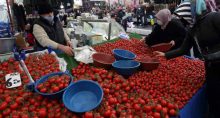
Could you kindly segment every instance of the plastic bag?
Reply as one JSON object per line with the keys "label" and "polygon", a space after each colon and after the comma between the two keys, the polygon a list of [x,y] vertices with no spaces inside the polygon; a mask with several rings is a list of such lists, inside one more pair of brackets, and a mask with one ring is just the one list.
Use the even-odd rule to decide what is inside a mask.
{"label": "plastic bag", "polygon": [[129,35],[128,35],[125,33],[120,33],[119,36],[119,38],[129,40],[130,39]]}
{"label": "plastic bag", "polygon": [[75,58],[77,61],[82,62],[86,64],[91,63],[93,63],[92,55],[97,52],[91,47],[89,46],[82,46],[84,47],[75,48],[74,50]]}
{"label": "plastic bag", "polygon": [[57,58],[59,62],[59,69],[63,72],[65,72],[67,68],[67,64],[65,60],[63,59],[65,58],[58,58],[57,56]]}

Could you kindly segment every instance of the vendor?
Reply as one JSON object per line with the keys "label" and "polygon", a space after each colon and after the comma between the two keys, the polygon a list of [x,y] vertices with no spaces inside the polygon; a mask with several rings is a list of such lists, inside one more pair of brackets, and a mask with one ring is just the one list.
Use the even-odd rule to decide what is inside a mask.
{"label": "vendor", "polygon": [[181,46],[182,43],[185,37],[186,33],[185,27],[183,25],[179,19],[172,18],[171,12],[167,9],[162,9],[164,10],[160,10],[155,16],[157,20],[157,24],[153,30],[151,34],[150,34],[144,39],[143,39],[147,45],[151,46],[156,44],[163,43],[170,43],[174,46],[170,49],[176,49]]}
{"label": "vendor", "polygon": [[42,50],[48,47],[50,47],[54,49],[57,49],[65,53],[70,56],[74,55],[73,54],[72,46],[69,38],[65,32],[64,31],[61,23],[57,17],[54,17],[53,11],[52,7],[48,4],[44,4],[39,6],[38,15],[39,13],[40,17],[34,24],[33,29],[33,33],[36,39],[36,50]]}

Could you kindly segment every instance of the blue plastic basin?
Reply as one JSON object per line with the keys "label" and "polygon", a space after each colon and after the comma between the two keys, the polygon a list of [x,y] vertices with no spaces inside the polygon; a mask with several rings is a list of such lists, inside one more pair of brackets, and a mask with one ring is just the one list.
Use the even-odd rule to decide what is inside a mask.
{"label": "blue plastic basin", "polygon": [[127,50],[119,49],[114,49],[113,52],[114,55],[116,60],[132,60],[136,58],[136,55],[133,53]]}
{"label": "blue plastic basin", "polygon": [[118,73],[119,74],[125,76],[129,76],[135,73],[136,72],[140,65],[140,63],[136,61],[132,60],[118,60],[120,61],[115,61],[112,65]]}
{"label": "blue plastic basin", "polygon": [[86,112],[94,109],[98,107],[100,104],[103,98],[103,91],[100,85],[96,82],[89,80],[80,80],[75,83],[71,84],[66,90],[63,95],[63,102],[65,106],[68,109],[73,112],[80,113]]}
{"label": "blue plastic basin", "polygon": [[[57,99],[62,98],[62,96],[64,92],[68,87],[65,88],[57,92],[53,93],[43,93],[38,90],[37,87],[39,84],[44,82],[50,78],[50,77],[54,76],[59,75],[59,76],[65,74],[69,76],[71,80],[70,81],[71,84],[73,81],[73,77],[69,74],[65,72],[56,72],[58,73],[53,73],[46,75],[42,77],[38,80],[36,81],[34,86],[35,92],[36,92],[41,95],[48,98]],[[70,87],[70,84],[69,85]]]}

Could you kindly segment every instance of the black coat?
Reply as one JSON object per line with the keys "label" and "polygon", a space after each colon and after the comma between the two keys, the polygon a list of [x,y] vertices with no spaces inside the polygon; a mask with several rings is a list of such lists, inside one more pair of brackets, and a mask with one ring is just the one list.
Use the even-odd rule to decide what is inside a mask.
{"label": "black coat", "polygon": [[168,43],[173,40],[175,41],[175,46],[171,48],[174,49],[176,49],[180,47],[183,42],[184,38],[185,38],[186,32],[185,28],[181,22],[177,19],[172,19],[168,24],[164,30],[163,31],[159,25],[158,25],[153,29],[152,33],[147,36],[145,40],[146,44],[150,46],[161,43]]}
{"label": "black coat", "polygon": [[188,34],[186,39],[181,47],[177,50],[172,51],[165,54],[167,58],[171,58],[179,56],[183,54],[190,49],[193,45],[197,45],[196,40],[195,42],[195,37],[197,37],[197,41],[202,54],[203,54],[204,58],[209,61],[214,60],[220,60],[220,13],[218,12],[213,12],[205,15],[198,19],[194,26]]}
{"label": "black coat", "polygon": [[[50,23],[45,19],[41,17],[39,19],[35,21],[35,24],[37,24],[41,26],[45,31],[50,39],[60,44],[61,44],[65,45],[66,43],[63,29],[62,25],[60,21],[57,17],[54,17],[54,23],[52,24]],[[42,47],[38,41],[37,40],[36,46],[43,49],[46,49],[46,47]]]}

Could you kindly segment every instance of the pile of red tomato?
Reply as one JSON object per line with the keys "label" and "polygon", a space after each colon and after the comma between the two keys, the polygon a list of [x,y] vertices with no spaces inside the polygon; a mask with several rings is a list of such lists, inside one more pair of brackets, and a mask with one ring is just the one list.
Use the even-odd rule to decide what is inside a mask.
{"label": "pile of red tomato", "polygon": [[123,49],[128,50],[136,54],[138,59],[140,55],[141,56],[153,56],[152,51],[145,43],[140,41],[141,40],[134,39],[130,39],[132,40],[118,40],[112,43],[113,42],[104,43],[106,44],[99,45],[92,47],[98,52],[102,52],[108,54],[113,54],[112,50],[115,49]]}
{"label": "pile of red tomato", "polygon": [[[100,106],[95,110],[81,114],[72,113],[65,108],[62,101],[45,98],[33,92],[28,91],[25,86],[29,81],[28,77],[21,69],[18,62],[11,58],[4,62],[0,63],[0,118],[71,118],[81,118],[79,117],[88,118],[119,118],[117,117],[126,118],[140,117],[153,118],[167,118],[173,116],[178,116],[179,110],[183,108],[196,92],[200,88],[203,86],[204,80],[204,67],[203,62],[199,61],[190,60],[183,57],[167,60],[163,58],[159,58],[161,64],[158,69],[150,72],[144,71],[140,71],[126,79],[112,70],[106,70],[87,65],[81,63],[75,68],[71,70],[74,77],[75,75],[74,81],[82,79],[87,79],[97,81],[102,86],[104,93],[104,97]],[[32,76],[35,80],[46,74],[59,71],[59,65],[54,55],[46,54],[40,55],[32,55],[28,56],[25,62]],[[151,50],[144,44],[138,40],[132,39],[131,41],[119,40],[113,43],[108,43],[97,46],[94,48],[99,52],[104,52],[112,55],[112,49],[116,48],[127,49],[137,54],[139,58],[146,55],[153,56]],[[8,89],[5,86],[5,80],[4,76],[13,72],[19,72],[22,80],[22,86],[16,88]]]}
{"label": "pile of red tomato", "polygon": [[[1,67],[0,74],[0,118],[71,118],[69,117],[74,118],[80,117],[73,113],[72,113],[65,108],[63,103],[59,100],[48,99],[41,96],[36,93],[28,91],[30,90],[25,89],[25,85],[27,85],[29,81],[28,77],[27,76],[19,65],[19,62],[14,60],[15,59],[11,58],[7,60],[0,63],[0,69]],[[12,88],[10,89],[6,88],[5,77],[6,74],[12,73],[13,72],[19,72],[21,76],[22,84],[22,86],[16,88]],[[45,56],[43,61],[41,59],[41,63],[45,63],[44,65],[48,64],[49,65],[57,65],[57,61],[53,60],[54,56],[49,57],[46,53],[44,56]],[[36,73],[38,71],[37,64],[40,68],[40,60],[32,62],[32,60],[30,60],[25,62],[30,62],[27,64],[33,64],[32,68],[34,69],[30,72]],[[57,71],[57,69],[52,69],[49,71],[53,70]],[[56,68],[58,67],[54,67],[50,66],[52,68]],[[36,58],[31,58],[34,59]],[[46,67],[41,67],[44,68]]]}
{"label": "pile of red tomato", "polygon": [[158,69],[150,72],[144,71],[140,71],[131,76],[127,79],[123,78],[122,76],[111,70],[107,70],[101,69],[87,65],[81,64],[76,68],[72,69],[72,74],[76,77],[75,81],[82,79],[87,79],[91,80],[96,81],[101,85],[104,91],[104,98],[100,107],[92,112],[87,112],[84,116],[105,117],[123,117],[127,118],[136,116],[137,117],[162,118],[166,118],[178,116],[179,109],[183,108],[196,92],[200,88],[201,88],[204,82],[204,64],[200,61],[192,61],[183,57],[180,57],[175,59],[170,60],[160,59],[162,63]]}
{"label": "pile of red tomato", "polygon": [[36,80],[40,78],[40,77],[53,72],[57,72],[61,71],[59,69],[59,63],[55,56],[56,55],[45,53],[43,54],[31,54],[25,59],[25,63],[33,79]]}
{"label": "pile of red tomato", "polygon": [[64,74],[60,76],[59,75],[53,76],[49,78],[45,81],[44,82],[39,84],[37,87],[38,90],[43,93],[55,93],[67,87],[70,83],[71,78],[67,75]]}

